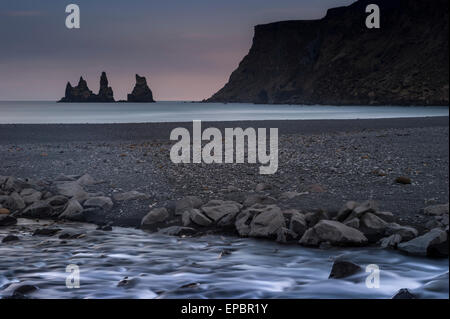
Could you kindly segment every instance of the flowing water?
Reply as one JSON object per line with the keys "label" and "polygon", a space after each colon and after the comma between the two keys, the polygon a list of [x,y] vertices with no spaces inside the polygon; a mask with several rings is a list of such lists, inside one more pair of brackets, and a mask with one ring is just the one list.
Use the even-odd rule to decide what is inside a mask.
{"label": "flowing water", "polygon": [[[77,234],[86,234],[83,238],[62,240],[55,236],[32,236],[32,232],[44,223],[21,219],[16,227],[0,228],[0,238],[11,232],[21,237],[20,241],[0,244],[0,296],[7,297],[11,295],[15,283],[23,282],[39,288],[28,296],[34,298],[390,298],[401,288],[407,288],[422,298],[449,298],[448,259],[432,259],[408,257],[393,251],[370,248],[317,250],[294,245],[281,245],[269,241],[216,236],[189,238],[170,237],[129,228],[115,228],[111,232],[95,230],[95,225],[72,223],[50,225]],[[362,272],[345,280],[327,279],[334,259],[341,258],[357,263],[363,267],[375,263],[380,269],[380,288],[367,288],[365,281],[369,273]],[[78,265],[80,270],[80,288],[66,288],[66,267],[70,264]],[[127,284],[118,284],[127,276]],[[225,250],[231,254],[220,254]]]}
{"label": "flowing water", "polygon": [[173,101],[169,102],[145,103],[62,103],[40,101],[36,102],[0,101],[0,124],[34,124],[51,123],[55,124],[70,123],[134,123],[157,122],[189,122],[193,120],[212,121],[265,120],[280,120],[289,119],[293,120],[330,119],[359,119],[414,117],[449,116],[449,107],[406,107],[384,106],[312,106],[290,105],[263,105],[240,103],[193,103]]}

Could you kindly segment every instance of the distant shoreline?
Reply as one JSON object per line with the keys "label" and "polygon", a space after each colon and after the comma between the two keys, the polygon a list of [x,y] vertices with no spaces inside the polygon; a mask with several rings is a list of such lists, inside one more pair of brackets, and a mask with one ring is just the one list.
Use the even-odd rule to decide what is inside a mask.
{"label": "distant shoreline", "polygon": [[[35,143],[85,141],[130,141],[153,140],[168,140],[171,130],[177,127],[193,128],[191,122],[157,122],[153,123],[127,123],[105,124],[0,124],[0,144]],[[435,117],[399,118],[369,119],[327,120],[267,120],[245,121],[202,121],[202,128],[215,127],[222,129],[229,127],[245,127],[266,128],[275,127],[279,129],[279,134],[323,134],[335,132],[348,132],[397,128],[444,127],[449,127],[449,116]]]}

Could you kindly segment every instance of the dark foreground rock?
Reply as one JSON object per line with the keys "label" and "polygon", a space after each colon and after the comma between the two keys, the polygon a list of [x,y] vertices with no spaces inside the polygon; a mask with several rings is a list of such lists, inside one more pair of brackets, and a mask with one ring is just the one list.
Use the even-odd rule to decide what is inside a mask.
{"label": "dark foreground rock", "polygon": [[335,261],[333,264],[329,277],[331,279],[340,279],[348,277],[353,275],[363,270],[362,269],[361,267],[351,262],[345,261]]}

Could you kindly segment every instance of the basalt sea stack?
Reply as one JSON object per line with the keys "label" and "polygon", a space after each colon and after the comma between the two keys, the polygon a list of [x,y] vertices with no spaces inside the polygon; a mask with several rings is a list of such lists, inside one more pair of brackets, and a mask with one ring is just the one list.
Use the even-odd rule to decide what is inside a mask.
{"label": "basalt sea stack", "polygon": [[[449,105],[449,49],[448,45],[449,29],[449,2],[445,0],[426,1],[422,0],[359,0],[349,6],[330,9],[324,18],[319,20],[301,21],[286,21],[256,26],[252,46],[248,54],[231,75],[227,84],[206,102],[238,102],[261,103],[353,105]],[[364,23],[368,15],[365,11],[366,6],[373,3],[379,5],[381,26],[379,29],[368,29]]]}
{"label": "basalt sea stack", "polygon": [[113,92],[112,88],[108,86],[108,80],[105,72],[102,72],[100,79],[100,86],[99,93],[95,94],[89,89],[86,81],[81,76],[77,86],[73,87],[69,81],[66,86],[65,95],[59,102],[90,102],[92,103],[97,102],[99,103],[114,102]]}
{"label": "basalt sea stack", "polygon": [[128,94],[127,98],[127,102],[155,102],[153,98],[153,96],[152,92],[148,86],[145,77],[142,77],[137,74],[136,75],[136,83],[134,88],[131,94]]}

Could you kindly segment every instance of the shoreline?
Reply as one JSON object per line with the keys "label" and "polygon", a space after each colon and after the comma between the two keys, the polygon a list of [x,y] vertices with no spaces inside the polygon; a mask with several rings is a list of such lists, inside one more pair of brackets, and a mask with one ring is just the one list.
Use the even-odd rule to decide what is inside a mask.
{"label": "shoreline", "polygon": [[[153,122],[151,123],[77,124],[0,124],[0,144],[11,144],[24,143],[28,144],[54,142],[91,141],[114,141],[169,140],[170,131],[177,127],[187,127],[191,132],[192,122]],[[237,121],[202,121],[202,127],[215,127],[222,130],[227,127],[254,127],[263,128],[278,127],[279,135],[298,134],[321,134],[343,132],[351,132],[365,130],[400,129],[427,127],[449,127],[449,116],[433,117],[401,118],[332,120],[271,120]]]}

